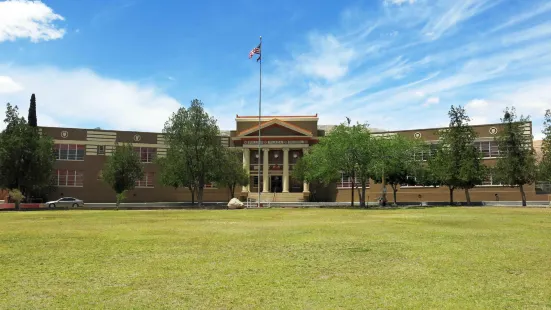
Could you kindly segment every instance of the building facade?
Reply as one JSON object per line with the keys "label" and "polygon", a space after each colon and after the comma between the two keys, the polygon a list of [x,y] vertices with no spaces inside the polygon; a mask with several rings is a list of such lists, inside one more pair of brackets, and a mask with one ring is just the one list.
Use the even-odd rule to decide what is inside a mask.
{"label": "building facade", "polygon": [[[261,198],[279,201],[299,201],[311,199],[321,201],[349,201],[352,191],[352,179],[344,173],[336,184],[322,187],[308,184],[292,178],[292,172],[297,162],[332,126],[318,126],[318,115],[304,116],[264,116],[259,120],[257,116],[236,116],[236,129],[221,133],[220,141],[223,146],[240,149],[243,153],[243,166],[250,174],[250,186],[245,186],[235,196],[257,198],[260,191]],[[166,156],[167,146],[161,133],[46,127],[40,127],[41,133],[54,138],[56,159],[54,177],[56,181],[57,189],[52,198],[64,196],[76,197],[90,203],[115,202],[115,193],[99,179],[106,160],[112,153],[116,143],[131,143],[140,156],[145,172],[144,178],[136,183],[136,188],[128,193],[127,202],[191,202],[191,193],[186,189],[176,189],[159,185],[159,170],[154,162],[154,158]],[[487,201],[491,200],[514,201],[520,200],[519,190],[495,183],[490,176],[483,185],[471,190],[471,200],[476,201]],[[432,187],[410,186],[403,184],[398,191],[398,200],[410,202],[425,201],[448,201],[448,191],[446,187],[436,188]],[[485,164],[493,166],[500,154],[493,137],[500,131],[500,124],[473,126],[478,134],[477,146],[484,155]],[[437,132],[443,128],[425,129],[389,132],[387,131],[373,130],[373,135],[402,135],[434,144],[438,142]],[[224,188],[217,188],[215,184],[207,184],[203,199],[208,202],[229,201],[228,190]],[[366,197],[368,201],[376,201],[383,191],[381,185],[370,182]],[[530,185],[525,188],[528,200],[546,201],[548,196],[536,191],[535,185]],[[456,191],[455,196],[456,201],[465,201],[463,191]],[[430,154],[419,153],[415,155],[420,160],[426,160]],[[525,129],[527,136],[532,134],[531,123],[527,123]],[[260,146],[258,136],[260,130]]]}

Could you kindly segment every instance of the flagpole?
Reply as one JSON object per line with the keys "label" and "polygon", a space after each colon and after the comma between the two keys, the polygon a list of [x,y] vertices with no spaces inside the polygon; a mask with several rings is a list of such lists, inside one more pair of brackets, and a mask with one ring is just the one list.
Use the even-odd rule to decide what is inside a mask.
{"label": "flagpole", "polygon": [[261,58],[262,52],[262,36],[260,36],[260,42],[259,47],[260,45],[259,57],[260,61],[259,68],[259,104],[258,127],[258,164],[258,196],[257,207],[261,208],[260,207],[261,193],[260,185],[261,169],[263,169],[261,162],[261,115],[262,85],[262,56]]}

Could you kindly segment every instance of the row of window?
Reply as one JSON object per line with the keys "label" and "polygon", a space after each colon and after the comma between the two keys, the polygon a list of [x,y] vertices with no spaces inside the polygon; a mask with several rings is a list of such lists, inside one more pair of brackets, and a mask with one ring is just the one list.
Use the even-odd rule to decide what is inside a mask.
{"label": "row of window", "polygon": [[[352,188],[352,179],[354,179],[345,173],[341,173],[341,179],[337,183],[337,188],[345,189],[348,188]],[[411,181],[406,183],[400,184],[400,187],[433,187],[431,186],[415,185],[417,182],[417,178],[414,176],[407,176],[407,179]],[[487,179],[482,182],[481,186],[505,186],[498,182],[494,181],[492,175],[489,175]],[[354,182],[355,188],[359,188],[361,186],[358,178],[356,177]],[[369,184],[367,184],[367,188],[369,188]]]}
{"label": "row of window", "polygon": [[[83,187],[83,171],[66,169],[59,169],[54,171],[54,184],[60,187]],[[146,172],[143,179],[136,182],[136,187],[154,187],[153,183],[154,179],[154,172]]]}
{"label": "row of window", "polygon": [[[484,158],[496,158],[500,156],[499,148],[497,141],[490,140],[492,141],[484,141],[474,142],[474,146],[481,152]],[[421,151],[415,152],[413,156],[415,160],[425,161],[429,159],[436,154],[437,144],[432,144],[428,145],[428,149]]]}
{"label": "row of window", "polygon": [[[61,187],[83,187],[83,171],[75,170],[63,169],[59,169],[54,172],[54,182],[56,186]],[[139,188],[153,188],[154,186],[155,172],[145,172],[143,179],[137,181],[135,186]],[[205,188],[216,188],[215,183],[205,184]]]}
{"label": "row of window", "polygon": [[[85,151],[86,149],[85,145],[67,144],[55,144],[53,150],[56,160],[80,161],[84,160]],[[152,163],[156,156],[157,151],[156,148],[144,147],[137,147],[133,149],[139,154],[140,159],[142,163]],[[97,148],[97,155],[105,155],[106,147],[100,144]]]}

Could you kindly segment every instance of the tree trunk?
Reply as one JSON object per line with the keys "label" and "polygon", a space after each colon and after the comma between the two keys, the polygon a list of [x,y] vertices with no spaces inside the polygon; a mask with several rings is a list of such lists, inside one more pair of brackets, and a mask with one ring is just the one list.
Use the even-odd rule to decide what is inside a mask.
{"label": "tree trunk", "polygon": [[524,191],[523,185],[520,185],[519,187],[521,195],[522,202],[522,206],[525,207],[527,206],[526,199],[526,195]]}
{"label": "tree trunk", "polygon": [[228,191],[229,198],[228,196],[228,201],[232,199],[233,198],[234,190],[234,186],[232,185],[228,185],[228,189],[229,193]]}
{"label": "tree trunk", "polygon": [[397,205],[397,190],[398,192],[397,185],[395,184],[391,184],[391,186],[393,190],[393,196],[394,204]]}
{"label": "tree trunk", "polygon": [[197,190],[197,198],[198,206],[201,207],[202,207],[203,201],[203,192],[204,188],[203,187],[199,187]]}
{"label": "tree trunk", "polygon": [[355,175],[353,174],[352,182],[351,195],[351,206],[353,209],[354,205],[354,199],[355,183]]}
{"label": "tree trunk", "polygon": [[195,189],[192,187],[188,187],[189,191],[190,189],[191,195],[192,207],[195,203]]}
{"label": "tree trunk", "polygon": [[449,200],[450,206],[453,206],[454,202],[454,188],[453,186],[449,186]]}
{"label": "tree trunk", "polygon": [[366,184],[364,183],[362,183],[361,188],[360,203],[360,207],[365,208],[366,208],[366,199],[365,201],[366,193]]}
{"label": "tree trunk", "polygon": [[467,205],[471,206],[469,205],[471,205],[471,201],[469,189],[467,188],[464,189],[466,198]]}

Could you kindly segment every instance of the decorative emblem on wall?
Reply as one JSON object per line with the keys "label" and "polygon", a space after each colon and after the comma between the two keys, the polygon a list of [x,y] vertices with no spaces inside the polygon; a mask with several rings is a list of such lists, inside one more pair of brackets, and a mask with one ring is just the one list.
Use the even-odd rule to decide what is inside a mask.
{"label": "decorative emblem on wall", "polygon": [[421,138],[421,133],[419,132],[415,132],[414,135],[415,138],[417,139]]}
{"label": "decorative emblem on wall", "polygon": [[64,131],[66,130],[62,131],[61,132],[61,137],[63,138],[67,138],[68,136],[68,131]]}
{"label": "decorative emblem on wall", "polygon": [[136,143],[137,142],[141,141],[141,136],[139,134],[135,134],[137,135],[134,135],[133,139]]}
{"label": "decorative emblem on wall", "polygon": [[497,130],[498,131],[496,127],[492,127],[489,129],[489,133],[493,135],[497,134]]}

